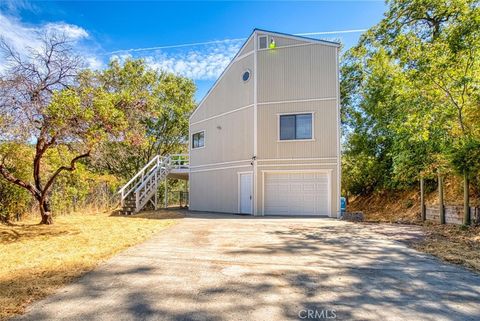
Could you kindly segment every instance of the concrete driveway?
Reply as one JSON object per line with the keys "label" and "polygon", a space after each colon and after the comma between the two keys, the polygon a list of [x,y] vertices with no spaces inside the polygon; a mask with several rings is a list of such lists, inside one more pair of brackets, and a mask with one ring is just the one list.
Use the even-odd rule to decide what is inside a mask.
{"label": "concrete driveway", "polygon": [[100,320],[252,320],[256,321],[307,320],[436,320],[480,320],[480,276],[459,267],[442,263],[435,259],[411,249],[388,234],[414,239],[418,235],[414,227],[388,226],[380,234],[368,226],[327,219],[283,218],[251,218],[238,216],[194,214],[186,218],[179,224],[160,233],[147,242],[129,249],[47,299],[34,304],[20,320],[67,320],[71,321]]}

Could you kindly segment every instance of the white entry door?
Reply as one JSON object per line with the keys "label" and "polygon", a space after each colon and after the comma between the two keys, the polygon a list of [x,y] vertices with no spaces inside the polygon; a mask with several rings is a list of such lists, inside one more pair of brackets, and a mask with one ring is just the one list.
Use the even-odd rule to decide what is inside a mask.
{"label": "white entry door", "polygon": [[294,172],[287,171],[283,172],[275,172],[265,173],[264,182],[264,211],[266,215],[331,215],[330,200],[331,193],[330,174],[326,172],[318,171],[304,171]]}
{"label": "white entry door", "polygon": [[240,187],[239,185],[240,191],[240,207],[240,213],[245,214],[252,214],[252,173],[240,173],[239,175]]}

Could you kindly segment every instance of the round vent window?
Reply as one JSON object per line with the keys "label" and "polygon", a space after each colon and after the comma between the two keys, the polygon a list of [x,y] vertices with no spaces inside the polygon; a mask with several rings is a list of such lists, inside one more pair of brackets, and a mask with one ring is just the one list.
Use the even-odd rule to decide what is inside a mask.
{"label": "round vent window", "polygon": [[246,70],[243,74],[242,76],[242,80],[245,82],[247,82],[250,78],[250,70]]}

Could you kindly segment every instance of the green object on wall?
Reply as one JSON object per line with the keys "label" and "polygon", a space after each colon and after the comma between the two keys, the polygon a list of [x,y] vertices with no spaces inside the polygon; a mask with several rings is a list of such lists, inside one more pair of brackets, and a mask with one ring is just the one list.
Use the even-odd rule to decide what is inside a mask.
{"label": "green object on wall", "polygon": [[269,43],[269,48],[272,49],[276,48],[276,44],[274,38],[271,38],[270,45]]}

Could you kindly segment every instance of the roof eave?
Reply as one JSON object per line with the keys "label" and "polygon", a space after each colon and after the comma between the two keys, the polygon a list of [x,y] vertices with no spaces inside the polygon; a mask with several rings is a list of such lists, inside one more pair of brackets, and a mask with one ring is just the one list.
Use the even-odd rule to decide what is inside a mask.
{"label": "roof eave", "polygon": [[307,41],[314,43],[318,43],[328,45],[330,46],[341,47],[341,43],[332,41],[317,39],[311,38],[309,37],[301,36],[290,34],[278,32],[266,30],[265,29],[255,28],[253,33],[264,33],[273,35],[277,35],[281,37],[286,37],[294,39],[302,40]]}

